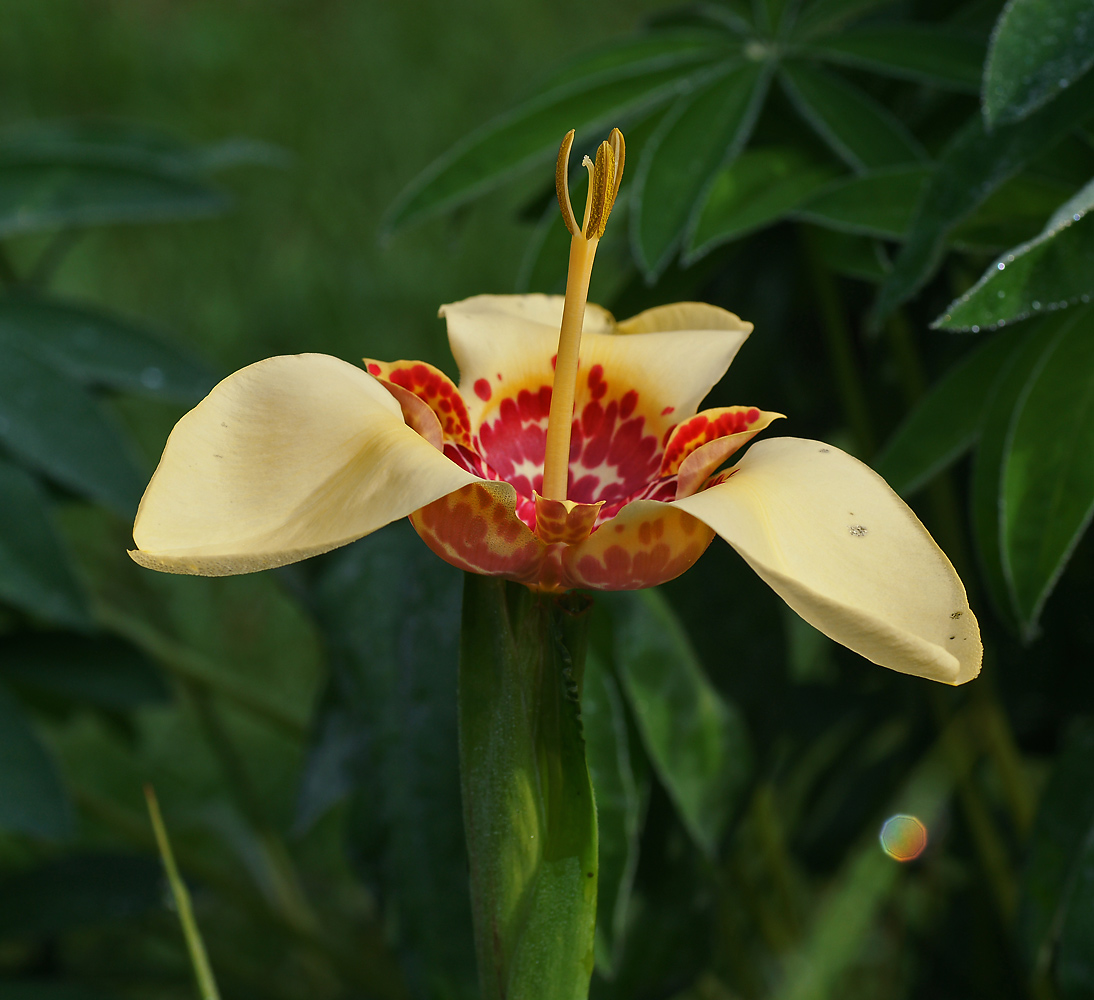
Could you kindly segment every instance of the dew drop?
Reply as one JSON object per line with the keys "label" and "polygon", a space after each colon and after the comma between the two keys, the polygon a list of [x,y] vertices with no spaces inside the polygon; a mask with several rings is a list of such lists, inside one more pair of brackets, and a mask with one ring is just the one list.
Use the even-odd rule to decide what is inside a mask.
{"label": "dew drop", "polygon": [[1005,265],[1006,266],[1004,262],[1000,262],[996,264],[997,268],[997,269],[1001,271],[1005,269]]}
{"label": "dew drop", "polygon": [[1079,221],[1082,217],[1081,213],[1077,213],[1072,216],[1073,221]]}
{"label": "dew drop", "polygon": [[1090,299],[1090,295],[1088,294],[1083,294],[1081,297],[1081,301],[1084,303],[1089,303]]}
{"label": "dew drop", "polygon": [[1035,299],[1032,303],[1032,307],[1035,311],[1041,309],[1041,303]]}
{"label": "dew drop", "polygon": [[980,327],[977,325],[973,325],[971,328],[971,332],[976,333],[980,332]]}
{"label": "dew drop", "polygon": [[1005,298],[1006,292],[1001,290],[997,292],[997,295],[1000,300],[1001,299]]}

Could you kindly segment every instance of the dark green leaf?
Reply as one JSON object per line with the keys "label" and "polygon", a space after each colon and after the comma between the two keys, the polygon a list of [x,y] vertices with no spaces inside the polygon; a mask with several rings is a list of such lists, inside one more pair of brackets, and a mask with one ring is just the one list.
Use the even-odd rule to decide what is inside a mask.
{"label": "dark green leaf", "polygon": [[794,211],[794,217],[837,231],[892,240],[902,239],[910,224],[917,204],[930,173],[929,168],[918,166],[889,168],[870,172],[861,176],[837,180],[809,199]]}
{"label": "dark green leaf", "polygon": [[1021,348],[1022,338],[1013,330],[989,339],[946,372],[917,404],[890,439],[872,466],[902,496],[912,495],[941,471],[964,454],[978,439],[984,418],[984,412],[1001,371],[1010,364],[1014,352]]}
{"label": "dark green leaf", "polygon": [[808,55],[876,73],[959,91],[978,93],[985,50],[984,40],[941,26],[902,23],[897,25],[882,25],[859,28],[828,37],[807,51]]}
{"label": "dark green leaf", "polygon": [[77,636],[70,633],[39,633],[24,632],[0,638],[0,678],[23,688],[110,710],[129,710],[145,704],[164,702],[169,699],[169,691],[153,664],[136,648],[117,638],[105,636]]}
{"label": "dark green leaf", "polygon": [[132,516],[146,481],[118,424],[83,387],[20,348],[10,333],[0,331],[0,441],[10,452],[60,484],[92,500],[102,502],[124,516]]}
{"label": "dark green leaf", "polygon": [[611,127],[641,117],[687,88],[695,75],[707,72],[710,65],[732,53],[733,48],[709,33],[660,34],[655,38],[625,44],[590,58],[591,71],[574,66],[561,82],[467,136],[418,176],[398,198],[386,217],[384,228],[388,233],[411,221],[458,205],[494,188],[521,169],[553,160],[563,136],[571,128],[579,129],[579,142],[589,141],[586,132]]}
{"label": "dark green leaf", "polygon": [[573,595],[559,599],[533,593],[521,585],[469,573],[465,575],[459,670],[460,765],[476,944],[483,1000],[520,997],[530,1000],[568,1000],[586,996],[593,967],[597,881],[596,813],[587,764],[579,709],[588,613],[587,600]]}
{"label": "dark green leaf", "polygon": [[971,506],[973,535],[981,566],[983,582],[1000,618],[1009,625],[1017,621],[1013,598],[1003,566],[1001,514],[1001,493],[1003,472],[1012,422],[1019,400],[1040,357],[1060,333],[1058,316],[1048,318],[1020,329],[1017,335],[1020,339],[1004,362],[985,409],[972,469]]}
{"label": "dark green leaf", "polygon": [[473,997],[476,983],[457,762],[456,693],[461,575],[457,571],[439,561],[404,522],[334,553],[326,560],[313,592],[313,604],[329,646],[331,679],[301,789],[297,825],[306,828],[338,800],[351,797],[350,840],[357,861],[375,873],[391,920],[400,927],[400,949],[407,974],[425,996],[437,990],[450,997]]}
{"label": "dark green leaf", "polygon": [[1022,122],[997,128],[988,135],[980,115],[975,115],[945,148],[923,193],[913,225],[886,284],[882,287],[874,311],[874,322],[878,322],[914,294],[931,277],[940,262],[950,233],[999,187],[1033,158],[1044,153],[1079,123],[1094,114],[1094,76],[1066,90],[1056,103]]}
{"label": "dark green leaf", "polygon": [[1056,309],[1090,297],[1094,292],[1094,212],[1094,181],[1056,212],[1038,237],[1012,249],[991,266],[972,289],[953,303],[934,325],[950,329],[966,329],[976,325],[985,328],[1003,322],[1022,319],[1043,309]]}
{"label": "dark green leaf", "polygon": [[796,39],[806,39],[821,34],[833,32],[852,20],[859,17],[875,8],[891,4],[895,0],[813,0],[804,4],[804,8],[796,19],[793,34]]}
{"label": "dark green leaf", "polygon": [[1069,198],[1075,189],[1073,184],[1029,172],[1024,172],[1002,184],[968,218],[953,229],[948,240],[952,247],[966,253],[997,255],[1001,252],[1038,234],[1045,227],[1045,219],[1055,213],[1062,201]]}
{"label": "dark green leaf", "polygon": [[7,1000],[113,1000],[114,995],[105,993],[84,985],[60,983],[47,980],[14,980],[0,979],[0,994]]}
{"label": "dark green leaf", "polygon": [[834,272],[843,276],[876,284],[883,280],[891,267],[886,250],[877,240],[829,229],[816,229],[810,237],[821,260]]}
{"label": "dark green leaf", "polygon": [[220,213],[231,205],[227,197],[173,159],[150,153],[143,147],[82,141],[78,135],[53,136],[43,133],[29,133],[0,142],[0,237],[52,229],[197,217]]}
{"label": "dark green leaf", "polygon": [[665,599],[655,590],[602,594],[596,599],[610,610],[614,627],[613,654],[619,679],[634,715],[642,740],[659,777],[668,792],[693,838],[709,854],[713,854],[729,820],[734,813],[751,775],[751,745],[744,724],[735,707],[725,702],[706,678],[682,626]]}
{"label": "dark green leaf", "polygon": [[631,236],[636,258],[650,280],[664,270],[698,216],[704,194],[719,166],[735,157],[746,144],[767,90],[769,72],[765,66],[752,63],[737,65],[694,92],[680,98],[644,149],[631,190]]}
{"label": "dark green leaf", "polygon": [[836,154],[857,172],[923,161],[927,157],[919,143],[893,115],[864,92],[837,76],[803,63],[787,62],[782,65],[780,78],[786,93],[799,112]]}
{"label": "dark green leaf", "polygon": [[595,793],[598,833],[597,964],[601,972],[611,976],[619,960],[628,919],[631,892],[638,859],[639,839],[649,788],[647,776],[637,776],[631,760],[630,738],[624,705],[617,685],[608,668],[591,649],[587,656],[582,708],[589,769]]}
{"label": "dark green leaf", "polygon": [[90,627],[90,619],[83,591],[76,577],[68,554],[51,519],[49,502],[36,480],[20,468],[0,458],[0,598],[45,621],[80,628]]}
{"label": "dark green leaf", "polygon": [[158,861],[150,857],[97,853],[58,858],[33,869],[10,876],[0,884],[0,938],[18,938],[62,932],[107,921],[132,919],[162,907],[162,876]]}
{"label": "dark green leaf", "polygon": [[1069,901],[1060,932],[1056,968],[1056,981],[1063,1000],[1090,1000],[1094,995],[1094,886],[1094,823],[1092,823],[1074,870]]}
{"label": "dark green leaf", "polygon": [[[63,838],[69,836],[73,825],[72,808],[53,760],[39,739],[19,704],[4,687],[0,685],[0,830],[50,838]],[[28,915],[26,909],[18,909],[7,886],[0,886],[0,937],[26,926]]]}
{"label": "dark green leaf", "polygon": [[79,382],[191,404],[206,395],[215,383],[215,378],[204,364],[184,349],[153,335],[122,318],[98,309],[54,299],[20,297],[0,297],[0,337],[8,336],[24,349]]}
{"label": "dark green leaf", "polygon": [[832,168],[811,163],[793,148],[765,148],[746,151],[715,175],[693,231],[684,264],[693,262],[720,245],[772,224],[782,218],[828,182],[837,171]]}
{"label": "dark green leaf", "polygon": [[1020,120],[1044,105],[1083,75],[1094,63],[1094,6],[1087,0],[1011,0],[1004,7],[993,33],[983,82],[983,111],[990,127]]}
{"label": "dark green leaf", "polygon": [[1003,557],[1025,636],[1031,637],[1044,604],[1094,513],[1094,307],[1073,309],[1031,373],[1013,418],[1002,474],[1000,502]]}
{"label": "dark green leaf", "polygon": [[1029,968],[1042,973],[1050,964],[1076,892],[1087,891],[1090,859],[1084,856],[1094,833],[1094,769],[1090,767],[1094,754],[1094,726],[1085,721],[1066,734],[1062,749],[1043,793],[1038,813],[1028,845],[1026,862],[1022,877],[1018,934]]}

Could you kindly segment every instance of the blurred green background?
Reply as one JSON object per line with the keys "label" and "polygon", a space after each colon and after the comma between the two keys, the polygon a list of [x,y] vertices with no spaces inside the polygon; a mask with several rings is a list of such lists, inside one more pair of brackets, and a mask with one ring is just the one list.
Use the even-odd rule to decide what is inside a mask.
{"label": "blurred green background", "polygon": [[[449,3],[8,0],[0,11],[0,849],[0,999],[112,1000],[194,996],[187,955],[159,868],[140,787],[154,782],[225,997],[463,998],[476,996],[455,759],[455,663],[460,581],[401,524],[316,561],[255,577],[203,580],[147,574],[125,557],[134,506],[174,421],[219,378],[264,356],[305,351],[428,360],[455,374],[437,306],[475,293],[555,289],[564,271],[565,232],[552,211],[551,164],[564,120],[584,150],[616,123],[629,137],[624,192],[601,251],[591,297],[624,317],[650,305],[692,298],[721,304],[757,327],[710,404],[748,403],[789,414],[784,433],[829,440],[875,465],[913,506],[960,570],[986,637],[984,676],[957,691],[875,668],[806,627],[721,543],[659,595],[607,597],[583,707],[602,827],[596,998],[1094,998],[1094,559],[1085,532],[1094,503],[1094,282],[1091,12],[1087,0],[1015,0],[1001,29],[1001,2],[731,1],[673,9],[663,2]],[[891,813],[917,813],[930,829],[927,853],[903,867],[880,851],[877,831]],[[478,128],[478,140],[399,198],[432,162]],[[641,90],[659,72],[668,88]]]}

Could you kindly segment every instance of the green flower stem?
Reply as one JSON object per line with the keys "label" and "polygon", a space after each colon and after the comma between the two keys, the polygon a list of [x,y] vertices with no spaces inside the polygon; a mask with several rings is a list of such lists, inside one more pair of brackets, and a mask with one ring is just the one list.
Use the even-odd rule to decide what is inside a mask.
{"label": "green flower stem", "polygon": [[198,926],[194,918],[189,892],[178,871],[154,791],[149,784],[144,789],[152,825],[161,857],[173,895],[202,1000],[221,1000]]}
{"label": "green flower stem", "polygon": [[458,689],[461,781],[476,947],[483,1000],[585,1000],[593,967],[597,871],[596,815],[579,710],[588,621],[588,600],[570,595],[560,598],[534,594],[520,585],[469,574],[465,577]]}

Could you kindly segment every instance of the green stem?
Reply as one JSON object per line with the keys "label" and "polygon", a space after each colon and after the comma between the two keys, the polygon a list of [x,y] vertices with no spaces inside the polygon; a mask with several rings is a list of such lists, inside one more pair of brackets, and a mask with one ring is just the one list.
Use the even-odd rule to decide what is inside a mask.
{"label": "green stem", "polygon": [[460,766],[476,947],[483,1000],[585,1000],[593,964],[597,872],[596,817],[582,731],[580,699],[588,620],[588,600],[573,597],[551,598],[503,581],[469,574],[465,578],[458,693]]}

